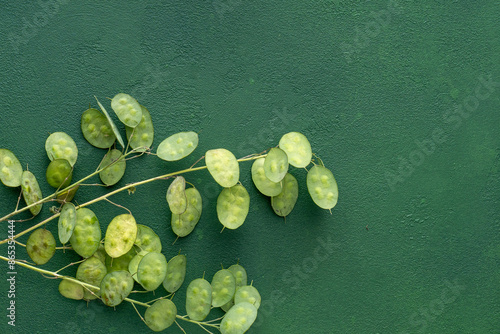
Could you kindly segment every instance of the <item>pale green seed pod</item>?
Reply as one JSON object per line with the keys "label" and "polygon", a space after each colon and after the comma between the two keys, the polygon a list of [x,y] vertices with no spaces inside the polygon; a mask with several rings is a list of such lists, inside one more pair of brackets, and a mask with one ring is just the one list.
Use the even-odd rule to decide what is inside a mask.
{"label": "pale green seed pod", "polygon": [[105,155],[100,165],[100,168],[105,168],[99,174],[101,180],[106,186],[110,186],[116,184],[123,176],[125,172],[126,166],[126,162],[120,150],[112,149]]}
{"label": "pale green seed pod", "polygon": [[220,328],[221,334],[242,334],[246,332],[251,326],[254,322],[257,316],[257,309],[251,304],[247,302],[241,302],[243,303],[236,304],[228,311],[221,322]]}
{"label": "pale green seed pod", "polygon": [[145,107],[141,105],[142,113],[142,118],[139,124],[134,128],[126,126],[126,134],[130,147],[138,152],[143,152],[150,148],[153,142],[154,138],[154,130],[152,121],[151,116],[149,112]]}
{"label": "pale green seed pod", "polygon": [[152,291],[157,289],[161,285],[164,280],[166,276],[167,268],[167,261],[164,255],[160,253],[153,252],[145,255],[140,262],[137,269],[137,279],[144,289],[148,291]]}
{"label": "pale green seed pod", "polygon": [[257,289],[253,286],[250,285],[248,286],[239,287],[236,292],[234,296],[234,300],[235,304],[238,304],[242,302],[247,302],[253,305],[258,309],[259,309],[261,302],[261,296]]}
{"label": "pale green seed pod", "polygon": [[282,182],[274,182],[268,179],[265,174],[264,167],[265,158],[260,158],[255,160],[252,166],[251,173],[252,171],[252,179],[255,185],[259,191],[263,194],[267,196],[276,196],[280,194],[282,190]]}
{"label": "pale green seed pod", "polygon": [[240,183],[230,188],[223,189],[217,200],[217,213],[219,221],[227,228],[231,229],[235,229],[241,226],[244,222],[248,214],[250,202],[250,197],[247,191]]}
{"label": "pale green seed pod", "polygon": [[245,269],[241,265],[237,264],[231,266],[227,269],[232,273],[235,278],[236,287],[246,286],[247,284],[247,273]]}
{"label": "pale green seed pod", "polygon": [[[95,286],[99,287],[102,280],[107,274],[107,270],[105,266],[98,258],[94,257],[90,257],[80,264],[77,270],[76,277],[78,280]],[[100,294],[100,290],[91,288],[89,289],[85,288],[84,291],[84,300],[91,300],[96,299]]]}
{"label": "pale green seed pod", "polygon": [[64,204],[61,211],[58,222],[58,235],[59,239],[62,244],[66,244],[70,239],[72,235],[75,228],[77,219],[76,209],[73,203],[69,203],[69,202]]}
{"label": "pale green seed pod", "polygon": [[166,198],[168,204],[170,209],[173,214],[179,215],[185,212],[187,208],[187,200],[185,188],[185,179],[181,176],[177,176],[174,180],[170,185],[167,191]]}
{"label": "pale green seed pod", "polygon": [[207,168],[214,179],[217,183],[223,187],[228,188],[236,185],[239,179],[239,164],[236,158],[230,151],[220,148],[222,149],[215,149],[207,151],[205,156],[206,164]]}
{"label": "pale green seed pod", "polygon": [[134,285],[134,281],[128,271],[113,271],[115,272],[108,273],[102,280],[100,284],[101,299],[105,305],[112,307],[119,305],[129,295],[132,290]]}
{"label": "pale green seed pod", "polygon": [[142,119],[142,109],[139,103],[131,96],[127,94],[123,93],[119,93],[113,97],[111,102],[111,106],[114,111],[122,123],[129,127],[134,128],[139,125],[139,124]]}
{"label": "pale green seed pod", "polygon": [[0,149],[0,181],[5,185],[9,187],[17,187],[21,185],[23,169],[19,161],[15,155],[9,150],[5,149]]}
{"label": "pale green seed pod", "polygon": [[67,160],[63,159],[57,159],[50,162],[47,168],[46,173],[46,180],[52,187],[61,189],[65,188],[71,184],[72,176],[72,168],[70,164]]}
{"label": "pale green seed pod", "polygon": [[99,222],[94,212],[87,208],[81,208],[76,211],[76,224],[71,235],[70,240],[71,245],[74,251],[84,258],[87,258],[93,255],[99,246],[101,238],[101,232]]}
{"label": "pale green seed pod", "polygon": [[83,286],[77,283],[68,280],[62,279],[59,285],[58,289],[61,295],[69,299],[80,300],[84,298],[84,290]]}
{"label": "pale green seed pod", "polygon": [[92,145],[98,148],[106,149],[112,146],[116,139],[112,128],[105,115],[102,114],[99,110],[91,108],[83,112],[81,119],[81,128],[84,138]]}
{"label": "pale green seed pod", "polygon": [[141,251],[141,252],[135,255],[129,263],[128,268],[128,270],[134,280],[139,283],[139,282],[137,278],[137,273],[138,267],[140,262],[147,253],[148,255],[148,252],[146,251]]}
{"label": "pale green seed pod", "polygon": [[188,315],[191,320],[197,321],[201,321],[205,319],[208,315],[210,311],[211,307],[212,295],[212,290],[211,286],[209,282],[202,278],[199,278],[192,281],[189,285],[187,289],[186,296],[186,310]]}
{"label": "pale green seed pod", "polygon": [[166,291],[173,293],[177,291],[183,283],[185,278],[186,272],[187,261],[185,255],[180,254],[169,260],[167,267],[167,271],[163,285]]}
{"label": "pale green seed pod", "polygon": [[141,224],[137,224],[137,236],[134,244],[137,252],[143,251],[152,252],[161,252],[162,248],[161,241],[159,237],[152,229],[147,226]]}
{"label": "pale green seed pod", "polygon": [[105,116],[112,131],[114,135],[122,147],[125,147],[123,139],[115,124],[104,107],[96,97],[96,100],[101,110]]}
{"label": "pale green seed pod", "polygon": [[220,307],[226,304],[232,300],[235,293],[236,287],[236,282],[232,272],[226,269],[222,269],[217,272],[214,276],[211,283],[212,289],[212,307]]}
{"label": "pale green seed pod", "polygon": [[298,187],[298,183],[294,176],[289,173],[288,172],[283,180],[283,188],[281,193],[277,196],[271,197],[271,204],[274,211],[278,216],[287,217],[293,209],[296,203],[298,196],[299,189]]}
{"label": "pale green seed pod", "polygon": [[[29,171],[24,171],[22,174],[22,179],[21,184],[23,197],[27,205],[31,205],[31,204],[35,203],[43,198],[41,190],[37,180],[34,174]],[[35,216],[40,212],[43,204],[39,204],[30,208],[30,212]]]}
{"label": "pale green seed pod", "polygon": [[188,188],[186,191],[187,202],[188,202],[186,211],[180,215],[172,214],[171,222],[171,226],[174,233],[180,237],[184,237],[190,234],[194,229],[200,219],[202,210],[202,199],[200,194],[196,188]]}
{"label": "pale green seed pod", "polygon": [[311,197],[316,204],[320,207],[324,209],[330,210],[337,204],[338,198],[338,190],[337,183],[331,171],[324,166],[314,165],[309,171],[307,175],[307,183],[308,191]]}
{"label": "pale green seed pod", "polygon": [[157,156],[161,159],[167,161],[176,161],[181,159],[187,156],[193,152],[198,145],[198,134],[194,132],[190,131],[191,132],[183,132],[177,133],[169,137],[162,141],[158,147],[157,152]]}
{"label": "pale green seed pod", "polygon": [[68,161],[72,167],[73,167],[77,160],[78,154],[78,149],[73,139],[67,134],[63,132],[55,132],[50,135],[47,139],[45,144],[45,148],[48,156],[51,161],[58,159],[63,159]]}
{"label": "pale green seed pod", "polygon": [[152,330],[156,332],[162,331],[171,326],[174,322],[176,318],[177,313],[177,309],[175,305],[171,300],[167,299],[161,299],[152,304],[146,311],[144,319],[147,326]]}
{"label": "pale green seed pod", "polygon": [[264,162],[264,166],[263,166],[266,177],[273,182],[281,182],[287,173],[288,171],[288,158],[286,153],[282,150],[278,148],[272,148],[269,152],[265,158]]}
{"label": "pale green seed pod", "polygon": [[282,150],[286,152],[290,164],[295,167],[300,168],[304,168],[311,163],[312,156],[312,152],[310,143],[304,135],[298,132],[291,132],[286,134],[280,139],[279,146]]}
{"label": "pale green seed pod", "polygon": [[104,243],[107,254],[113,258],[119,257],[125,254],[131,250],[137,237],[137,230],[138,230],[136,222],[134,218],[131,214],[122,214],[113,218],[113,219],[108,226],[105,237],[105,243]]}
{"label": "pale green seed pod", "polygon": [[27,241],[26,246],[27,253],[34,262],[39,265],[42,265],[48,262],[52,258],[55,253],[56,242],[51,232],[42,228],[39,228],[31,233],[31,234]]}

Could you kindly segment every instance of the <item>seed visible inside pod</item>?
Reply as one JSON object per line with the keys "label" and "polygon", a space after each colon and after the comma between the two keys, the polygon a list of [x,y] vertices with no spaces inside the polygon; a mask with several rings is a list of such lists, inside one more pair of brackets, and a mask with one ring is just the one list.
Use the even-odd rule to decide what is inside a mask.
{"label": "seed visible inside pod", "polygon": [[39,265],[43,265],[49,261],[55,253],[56,242],[51,232],[42,228],[40,228],[31,233],[31,234],[27,241],[26,246],[27,253],[34,262]]}
{"label": "seed visible inside pod", "polygon": [[174,233],[180,237],[184,237],[190,234],[194,229],[200,219],[202,210],[202,199],[200,194],[196,188],[189,188],[186,190],[187,204],[187,208],[185,212],[180,215],[172,214],[171,223],[172,229]]}
{"label": "seed visible inside pod", "polygon": [[233,276],[232,272],[226,269],[222,269],[217,272],[214,276],[211,283],[212,289],[212,307],[220,307],[231,301],[235,293],[236,287],[235,277]]}
{"label": "seed visible inside pod", "polygon": [[338,198],[338,190],[337,183],[331,171],[324,166],[314,165],[309,171],[307,175],[307,183],[308,191],[311,197],[316,204],[321,208],[330,210],[337,204]]}
{"label": "seed visible inside pod", "polygon": [[114,135],[122,147],[125,147],[124,142],[120,133],[118,130],[118,129],[113,121],[104,107],[99,101],[96,97],[95,97],[98,104],[101,110],[105,116],[112,131]]}
{"label": "seed visible inside pod", "polygon": [[266,177],[273,182],[281,182],[287,173],[288,169],[288,158],[286,153],[282,150],[278,148],[272,148],[267,155],[264,161],[264,166],[263,166]]}
{"label": "seed visible inside pod", "polygon": [[185,179],[181,176],[177,176],[174,180],[170,185],[167,191],[166,198],[167,202],[172,213],[179,215],[185,212],[187,208],[187,199],[185,191]]}
{"label": "seed visible inside pod", "polygon": [[241,266],[242,265],[236,264],[231,266],[227,269],[232,273],[235,278],[236,288],[247,285],[247,273],[245,269]]}
{"label": "seed visible inside pod", "polygon": [[159,237],[152,229],[145,225],[137,224],[137,236],[134,244],[135,244],[137,252],[143,251],[152,252],[161,252],[162,248],[161,241]]}
{"label": "seed visible inside pod", "polygon": [[209,313],[211,308],[212,288],[209,282],[202,278],[199,278],[192,281],[189,285],[187,289],[186,296],[186,310],[188,315],[191,320],[197,321],[201,321],[205,319]]}
{"label": "seed visible inside pod", "polygon": [[[21,184],[23,197],[27,205],[30,205],[37,202],[43,198],[41,190],[37,180],[34,174],[29,171],[24,171],[22,174],[22,180]],[[39,204],[30,208],[30,212],[35,216],[39,213],[41,209],[43,204]]]}
{"label": "seed visible inside pod", "polygon": [[311,161],[312,157],[312,153],[311,146],[307,138],[302,134],[298,132],[291,132],[286,134],[280,139],[279,146],[283,151],[285,151],[288,157],[288,162],[293,166],[299,168],[303,168],[307,166]]}
{"label": "seed visible inside pod", "polygon": [[297,181],[294,176],[289,173],[288,172],[283,180],[283,188],[282,192],[278,195],[271,198],[271,204],[274,211],[278,216],[282,216],[284,217],[288,216],[293,209],[296,203],[298,196],[298,185]]}
{"label": "seed visible inside pod", "polygon": [[154,130],[152,121],[151,116],[148,110],[143,106],[141,106],[142,114],[142,118],[139,124],[134,128],[126,126],[126,134],[130,147],[135,150],[139,152],[143,152],[150,148],[153,142],[154,136]]}
{"label": "seed visible inside pod", "polygon": [[267,196],[277,196],[282,190],[282,182],[274,182],[268,179],[265,174],[264,168],[264,164],[265,158],[260,158],[255,160],[252,166],[251,173],[252,171],[252,179],[255,185],[259,191],[263,194]]}
{"label": "seed visible inside pod", "polygon": [[105,237],[105,249],[108,255],[114,258],[120,257],[131,250],[137,237],[137,225],[134,217],[130,214],[122,214],[113,218],[113,219],[108,226]]}
{"label": "seed visible inside pod", "polygon": [[70,299],[79,300],[83,299],[84,295],[84,288],[79,284],[68,280],[62,279],[59,285],[58,289],[62,296],[63,296]]}
{"label": "seed visible inside pod", "polygon": [[261,298],[260,294],[257,289],[253,286],[249,285],[251,286],[245,286],[238,288],[234,296],[234,300],[235,304],[238,304],[242,302],[247,302],[253,305],[258,309],[260,306],[261,302]]}
{"label": "seed visible inside pod", "polygon": [[92,145],[99,148],[108,148],[112,146],[116,139],[111,126],[106,117],[99,110],[91,108],[87,110],[82,114],[81,121],[81,129],[84,136],[87,141]]}
{"label": "seed visible inside pod", "polygon": [[226,227],[230,229],[235,229],[241,226],[245,220],[245,219],[248,214],[250,203],[250,197],[247,191],[240,183],[230,188],[224,188],[218,197],[217,202],[217,214],[220,222]]}
{"label": "seed visible inside pod", "polygon": [[75,229],[77,218],[76,209],[73,203],[68,202],[63,205],[59,218],[58,223],[58,236],[61,243],[65,244],[69,241],[74,229]]}
{"label": "seed visible inside pod", "polygon": [[159,287],[159,286],[164,280],[166,275],[167,269],[167,261],[164,255],[160,253],[152,252],[145,255],[140,262],[137,271],[137,278],[138,282],[142,285],[144,289],[148,291],[152,291]]}
{"label": "seed visible inside pod", "polygon": [[234,186],[238,182],[240,170],[239,169],[239,164],[236,158],[230,151],[220,148],[222,149],[215,149],[207,151],[205,156],[206,164],[207,168],[214,179],[217,183],[224,187],[228,188]]}
{"label": "seed visible inside pod", "polygon": [[105,168],[99,174],[101,180],[105,185],[110,186],[116,184],[123,176],[125,172],[126,166],[126,161],[122,157],[122,152],[116,149],[112,149],[105,155],[101,163],[100,168]]}
{"label": "seed visible inside pod", "polygon": [[[105,276],[107,272],[105,265],[96,257],[90,257],[80,264],[77,270],[76,277],[79,280],[86,283],[99,287],[102,280]],[[100,295],[100,291],[98,289],[90,288],[84,288],[84,300],[91,300],[96,299]]]}
{"label": "seed visible inside pod", "polygon": [[139,103],[131,96],[127,94],[123,93],[119,93],[113,97],[111,102],[111,106],[114,111],[122,123],[129,127],[134,128],[141,122],[142,118],[142,109]]}
{"label": "seed visible inside pod", "polygon": [[112,307],[119,305],[124,299],[128,297],[133,288],[134,281],[128,271],[113,271],[115,272],[108,273],[102,280],[100,284],[101,299],[105,305]]}
{"label": "seed visible inside pod", "polygon": [[45,148],[48,156],[51,161],[58,159],[62,159],[67,160],[72,167],[76,163],[78,155],[78,149],[73,139],[67,134],[63,132],[55,132],[50,135],[47,139],[45,143]]}
{"label": "seed visible inside pod", "polygon": [[84,258],[87,258],[93,255],[99,246],[101,238],[101,231],[98,219],[93,211],[87,208],[81,208],[76,211],[76,224],[71,235],[70,240],[71,245],[74,251]]}
{"label": "seed visible inside pod", "polygon": [[221,334],[242,334],[246,332],[251,326],[254,322],[257,316],[257,309],[251,304],[247,302],[241,302],[243,303],[236,304],[228,311],[221,322],[220,328]]}
{"label": "seed visible inside pod", "polygon": [[177,133],[169,137],[162,141],[158,147],[157,152],[157,156],[161,159],[167,161],[176,161],[181,159],[187,156],[193,152],[198,145],[198,134],[194,132],[190,131],[191,132],[183,132]]}
{"label": "seed visible inside pod", "polygon": [[177,309],[175,305],[171,300],[167,299],[160,299],[154,303],[146,310],[145,315],[145,322],[148,327],[153,331],[158,332],[163,330],[171,326],[174,322],[176,318],[177,313]]}
{"label": "seed visible inside pod", "polygon": [[167,271],[163,285],[166,291],[173,293],[177,291],[180,287],[184,281],[186,273],[186,267],[187,263],[185,255],[180,254],[169,260],[167,267]]}
{"label": "seed visible inside pod", "polygon": [[71,184],[72,174],[72,168],[70,164],[67,160],[61,159],[57,159],[50,162],[47,168],[46,173],[46,177],[47,181],[52,187],[61,189],[65,188]]}
{"label": "seed visible inside pod", "polygon": [[5,149],[0,149],[0,181],[5,185],[9,187],[17,187],[21,185],[23,169],[19,161],[15,155],[9,150]]}

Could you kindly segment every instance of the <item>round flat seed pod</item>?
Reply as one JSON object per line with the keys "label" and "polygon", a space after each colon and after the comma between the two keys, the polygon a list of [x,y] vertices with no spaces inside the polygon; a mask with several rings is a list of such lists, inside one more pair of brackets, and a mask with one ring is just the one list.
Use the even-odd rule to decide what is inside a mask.
{"label": "round flat seed pod", "polygon": [[108,255],[114,258],[120,257],[131,250],[137,237],[137,230],[138,230],[136,222],[134,218],[131,214],[122,214],[113,218],[113,219],[108,226],[105,237],[105,249]]}
{"label": "round flat seed pod", "polygon": [[167,328],[171,326],[174,322],[176,318],[177,313],[177,309],[175,305],[171,300],[167,299],[161,299],[152,304],[146,311],[144,319],[147,326],[152,330],[156,332],[162,331]]}
{"label": "round flat seed pod", "polygon": [[282,150],[286,152],[290,164],[295,167],[299,168],[303,168],[307,166],[311,161],[312,157],[312,153],[311,146],[307,138],[302,134],[298,132],[291,132],[286,134],[280,139],[279,146]]}
{"label": "round flat seed pod", "polygon": [[338,199],[338,187],[335,178],[330,170],[323,166],[315,165],[309,171],[307,175],[307,185],[309,193],[314,202],[320,207],[324,209],[330,209],[334,207],[337,203]]}
{"label": "round flat seed pod", "polygon": [[47,168],[46,173],[46,177],[47,181],[52,187],[56,188],[61,188],[61,189],[65,188],[71,184],[72,174],[72,168],[70,164],[67,160],[63,159],[57,159],[50,162]]}
{"label": "round flat seed pod", "polygon": [[[37,180],[34,174],[29,171],[24,171],[22,174],[22,180],[21,184],[23,197],[27,205],[30,205],[37,202],[43,198],[41,190]],[[30,212],[35,216],[41,211],[42,203],[37,205],[30,208]]]}
{"label": "round flat seed pod", "polygon": [[220,330],[222,334],[242,334],[246,332],[251,326],[254,322],[257,316],[257,309],[251,304],[247,302],[241,302],[243,303],[236,304],[229,310],[221,321]]}
{"label": "round flat seed pod", "polygon": [[76,209],[74,204],[68,202],[64,204],[61,210],[61,213],[59,217],[58,224],[58,236],[61,243],[65,244],[69,241],[74,229],[75,229],[77,218]]}
{"label": "round flat seed pod", "polygon": [[235,278],[236,287],[246,286],[247,284],[247,273],[243,266],[236,264],[229,267],[228,270],[232,273]]}
{"label": "round flat seed pod", "polygon": [[134,285],[134,281],[128,271],[115,271],[107,274],[101,281],[100,286],[101,299],[105,305],[112,307],[119,305],[129,295],[132,290]]}
{"label": "round flat seed pod", "polygon": [[228,188],[233,186],[237,183],[239,179],[239,175],[240,171],[238,162],[235,156],[229,151],[225,149],[214,149],[206,152],[205,158],[207,167],[210,173],[216,182],[223,187]]}
{"label": "round flat seed pod", "polygon": [[186,310],[188,315],[191,320],[197,321],[201,321],[205,319],[208,315],[210,311],[211,307],[212,297],[212,288],[210,283],[206,280],[202,278],[199,278],[192,281],[189,285],[187,289],[186,296]]}
{"label": "round flat seed pod", "polygon": [[272,148],[267,155],[264,161],[264,171],[267,178],[273,182],[281,182],[287,173],[288,169],[288,158],[285,152],[278,148]]}
{"label": "round flat seed pod", "polygon": [[180,254],[169,260],[167,267],[167,271],[163,285],[166,291],[173,293],[177,291],[180,287],[184,281],[186,273],[186,267],[187,263],[185,255]]}
{"label": "round flat seed pod", "polygon": [[159,237],[152,229],[147,226],[141,224],[137,224],[137,235],[136,239],[134,243],[138,252],[142,251],[153,252],[161,252],[162,248],[161,241]]}
{"label": "round flat seed pod", "polygon": [[101,237],[101,231],[98,219],[97,218],[93,211],[87,208],[81,208],[76,211],[76,224],[70,239],[71,246],[76,253],[85,258],[91,257],[95,253],[99,246]]}
{"label": "round flat seed pod", "polygon": [[282,190],[282,182],[274,182],[268,179],[265,174],[264,165],[265,158],[260,158],[255,160],[252,166],[251,173],[252,171],[252,179],[255,185],[259,191],[263,194],[267,196],[277,196]]}
{"label": "round flat seed pod", "polygon": [[256,288],[252,286],[245,286],[238,288],[234,296],[234,300],[235,304],[238,304],[242,302],[247,302],[255,306],[257,310],[260,306],[261,302],[261,298],[260,294]]}
{"label": "round flat seed pod", "polygon": [[183,132],[177,133],[169,137],[162,141],[158,147],[157,152],[158,157],[166,161],[176,161],[181,159],[189,155],[194,151],[198,144],[198,134],[194,132],[191,131],[187,132]]}
{"label": "round flat seed pod", "polygon": [[[96,286],[100,286],[101,282],[106,275],[107,274],[107,270],[104,264],[100,260],[95,257],[90,257],[80,264],[77,270],[76,277],[80,281]],[[88,288],[84,288],[84,300],[91,300],[96,299],[100,295],[100,291],[98,289]]]}
{"label": "round flat seed pod", "polygon": [[283,188],[282,192],[278,195],[271,198],[271,204],[274,211],[278,216],[287,217],[293,209],[297,200],[298,196],[298,183],[295,177],[291,174],[287,173],[283,181]]}
{"label": "round flat seed pod", "polygon": [[212,289],[212,307],[220,307],[226,304],[231,301],[235,293],[236,287],[236,282],[232,272],[226,269],[222,269],[217,272],[214,276],[211,283]]}
{"label": "round flat seed pod", "polygon": [[142,109],[139,103],[131,96],[127,94],[123,93],[119,93],[113,97],[111,102],[111,106],[114,111],[122,123],[129,127],[134,128],[139,125],[142,119]]}
{"label": "round flat seed pod", "polygon": [[63,132],[55,132],[50,135],[47,139],[45,144],[45,148],[48,156],[50,160],[63,159],[67,160],[72,167],[76,163],[78,155],[78,149],[73,139],[67,134]]}
{"label": "round flat seed pod", "polygon": [[250,196],[244,187],[240,183],[230,188],[224,188],[218,197],[217,202],[217,213],[219,221],[227,228],[231,229],[235,229],[241,226],[245,220],[248,214],[250,203]]}
{"label": "round flat seed pod", "polygon": [[107,118],[100,111],[96,109],[91,108],[83,112],[81,119],[81,128],[84,138],[92,145],[98,148],[106,149],[112,146],[116,139],[111,126]]}
{"label": "round flat seed pod", "polygon": [[142,118],[139,124],[134,128],[126,126],[126,134],[129,144],[132,149],[135,149],[139,152],[143,152],[150,148],[153,142],[154,138],[154,130],[152,120],[149,111],[143,106],[141,106],[142,114]]}
{"label": "round flat seed pod", "polygon": [[225,312],[227,312],[233,307],[235,303],[234,302],[234,298],[232,298],[229,302],[222,306],[221,305],[221,309]]}
{"label": "round flat seed pod", "polygon": [[118,129],[106,110],[96,97],[96,100],[101,110],[105,116],[112,131],[114,135],[122,147],[125,147],[124,142],[120,133],[118,130]]}
{"label": "round flat seed pod", "polygon": [[202,210],[202,199],[200,194],[196,188],[188,188],[186,191],[187,202],[188,202],[186,211],[180,215],[172,214],[171,223],[172,229],[174,233],[180,237],[184,237],[190,234],[194,229],[200,219]]}
{"label": "round flat seed pod", "polygon": [[15,155],[9,150],[5,149],[0,149],[0,181],[5,185],[9,187],[17,187],[21,185],[23,169],[19,161]]}
{"label": "round flat seed pod", "polygon": [[58,195],[57,195],[56,199],[59,203],[63,203],[72,201],[76,193],[79,188],[79,185],[76,185],[68,190]]}
{"label": "round flat seed pod", "polygon": [[[125,172],[126,167],[126,163],[125,159],[122,159],[122,152],[116,149],[112,149],[105,155],[101,163],[100,168],[105,168],[99,174],[101,180],[105,185],[110,186],[116,184],[123,176]],[[114,164],[110,166],[113,162]],[[120,161],[116,161],[120,159]]]}
{"label": "round flat seed pod", "polygon": [[129,263],[128,268],[128,270],[131,275],[133,279],[139,283],[138,279],[137,278],[137,270],[140,262],[145,255],[149,253],[146,251],[141,251],[141,252],[135,255]]}
{"label": "round flat seed pod", "polygon": [[27,241],[26,246],[27,253],[34,262],[39,265],[43,265],[49,261],[55,253],[56,242],[51,232],[42,228],[40,228],[31,233],[31,234]]}
{"label": "round flat seed pod", "polygon": [[130,251],[123,255],[117,258],[114,258],[110,257],[106,252],[105,259],[105,264],[108,272],[110,272],[122,270],[128,270],[128,267],[131,261],[137,253],[134,247]]}
{"label": "round flat seed pod", "polygon": [[177,176],[168,188],[166,196],[167,202],[172,213],[179,215],[186,211],[187,207],[187,198],[185,192],[185,179],[181,176]]}
{"label": "round flat seed pod", "polygon": [[84,288],[79,284],[68,280],[62,279],[60,283],[58,288],[61,295],[69,299],[79,300],[83,299],[84,295]]}
{"label": "round flat seed pod", "polygon": [[153,291],[161,285],[165,278],[167,270],[167,261],[164,255],[160,253],[153,252],[145,255],[140,262],[137,271],[137,278],[138,282],[142,285],[145,290],[149,291]]}

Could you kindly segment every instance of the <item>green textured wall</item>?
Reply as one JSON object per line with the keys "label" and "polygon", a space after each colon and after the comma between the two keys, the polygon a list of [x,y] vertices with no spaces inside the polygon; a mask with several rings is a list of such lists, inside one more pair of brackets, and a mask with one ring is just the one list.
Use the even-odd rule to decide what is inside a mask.
{"label": "green textured wall", "polygon": [[[302,131],[337,178],[341,198],[332,215],[316,207],[306,192],[304,170],[293,170],[300,184],[299,201],[286,223],[272,213],[267,199],[258,194],[250,179],[250,162],[242,165],[241,181],[250,191],[251,208],[247,221],[239,230],[220,232],[214,204],[220,189],[206,171],[187,176],[201,191],[205,204],[202,220],[192,235],[171,246],[174,236],[169,227],[169,212],[164,197],[166,182],[141,186],[134,195],[118,194],[111,199],[130,208],[139,222],[153,227],[162,238],[167,258],[182,250],[188,257],[188,281],[205,273],[210,279],[222,262],[226,267],[240,259],[264,298],[257,323],[248,333],[498,333],[500,329],[500,236],[499,182],[500,38],[498,1],[250,1],[242,0],[90,2],[43,0],[39,2],[3,2],[0,12],[0,147],[10,149],[42,181],[48,161],[43,146],[49,132],[64,131],[76,139],[80,153],[74,177],[81,178],[94,170],[104,152],[87,145],[80,131],[80,115],[97,96],[102,100],[119,92],[129,92],[151,111],[156,131],[155,145],[174,132],[190,130],[200,132],[200,145],[193,155],[178,163],[166,163],[152,156],[130,161],[123,184],[189,166],[209,149],[225,147],[240,157],[274,146],[287,131]],[[0,265],[0,333],[107,333],[142,332],[147,329],[130,305],[120,305],[115,311],[95,302],[88,304],[62,298],[57,291],[57,282],[20,268],[16,278],[16,328],[7,327],[7,266]],[[15,208],[18,191],[0,187],[1,216]],[[103,202],[93,206],[103,227],[122,210]],[[60,253],[43,268],[54,270],[79,257]],[[89,186],[78,193],[78,201],[86,201],[106,190]],[[174,299],[183,315],[186,283]],[[16,224],[17,232],[42,218]],[[183,325],[188,333],[202,333],[200,327]],[[27,258],[24,249],[17,247],[18,257]],[[8,232],[5,222],[0,234],[4,238]],[[50,188],[43,182],[42,189],[48,195]],[[42,215],[49,215],[47,204]],[[169,332],[182,333],[173,327]]]}

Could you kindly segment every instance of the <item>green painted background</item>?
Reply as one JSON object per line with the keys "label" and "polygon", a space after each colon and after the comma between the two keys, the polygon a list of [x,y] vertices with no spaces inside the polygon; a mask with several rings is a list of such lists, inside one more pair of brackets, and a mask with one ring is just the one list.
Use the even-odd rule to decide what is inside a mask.
{"label": "green painted background", "polygon": [[[334,174],[339,184],[340,200],[332,215],[316,207],[307,195],[304,170],[292,170],[301,187],[298,204],[285,223],[273,213],[266,198],[258,194],[250,179],[250,163],[242,164],[241,180],[251,194],[251,209],[246,223],[238,230],[221,232],[214,205],[219,188],[206,171],[187,176],[200,190],[205,202],[202,220],[192,235],[171,246],[174,236],[169,227],[170,214],[165,201],[166,182],[141,186],[134,195],[118,194],[111,199],[130,208],[139,222],[153,227],[162,238],[167,258],[182,250],[188,257],[188,280],[205,275],[210,278],[221,265],[228,266],[240,259],[264,299],[253,333],[500,333],[500,235],[499,182],[500,38],[498,1],[242,1],[238,0],[91,2],[44,0],[40,2],[3,2],[0,12],[0,147],[10,149],[42,181],[48,161],[43,145],[49,132],[64,131],[76,139],[80,153],[74,176],[76,180],[93,171],[104,153],[86,143],[80,131],[80,115],[97,96],[102,100],[119,92],[129,92],[151,111],[156,131],[155,145],[174,132],[192,130],[200,132],[200,145],[193,155],[178,163],[166,163],[152,156],[131,160],[121,185],[189,166],[209,149],[223,147],[241,157],[276,145],[283,133],[301,130]],[[0,276],[0,333],[138,333],[147,330],[130,305],[121,305],[114,311],[95,302],[87,304],[63,299],[57,292],[57,282],[20,268],[16,280],[16,330],[6,326],[7,274]],[[93,205],[104,229],[113,216],[124,212],[108,203]],[[18,191],[0,187],[1,215],[15,208]],[[54,270],[79,257],[60,253],[43,268]],[[84,202],[106,190],[89,186],[78,193],[78,201]],[[186,283],[174,300],[183,314]],[[16,224],[17,232],[42,218]],[[203,333],[197,326],[183,325],[188,333]],[[17,255],[26,259],[25,250],[18,246]],[[50,193],[48,184],[41,182],[44,193]],[[2,222],[2,240],[8,227]]]}

